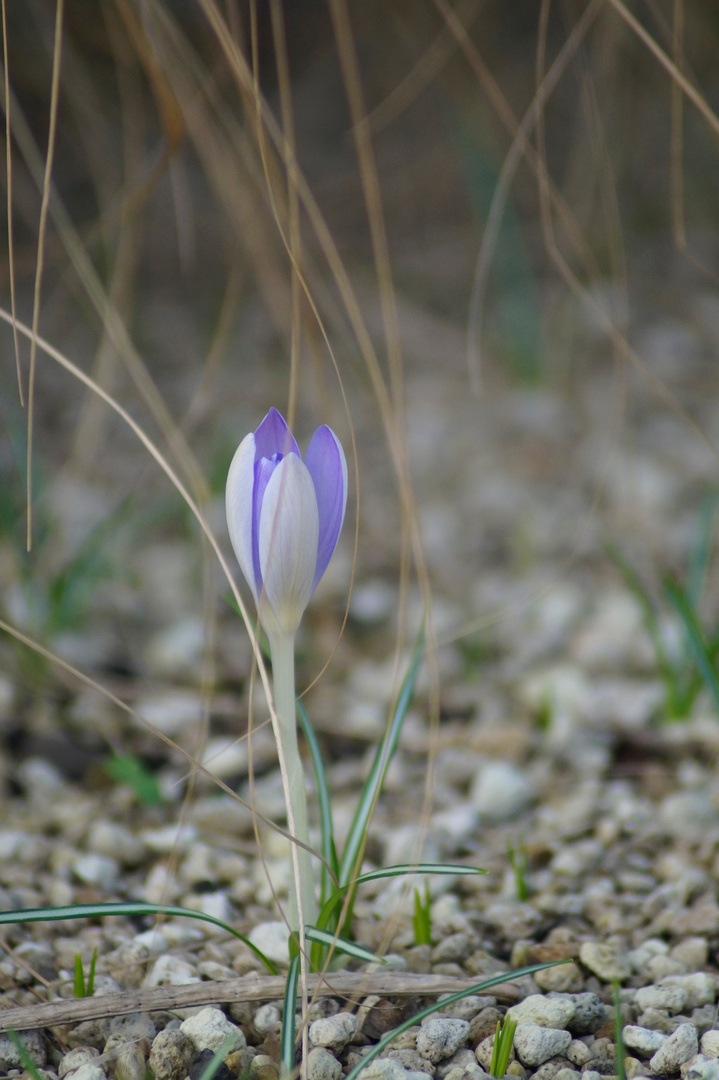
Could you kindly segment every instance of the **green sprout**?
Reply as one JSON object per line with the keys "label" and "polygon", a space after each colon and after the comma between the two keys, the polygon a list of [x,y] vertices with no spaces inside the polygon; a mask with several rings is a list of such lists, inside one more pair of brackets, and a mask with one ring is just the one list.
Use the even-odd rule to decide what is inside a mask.
{"label": "green sprout", "polygon": [[514,874],[516,887],[517,897],[520,902],[526,902],[529,895],[529,890],[526,878],[527,872],[527,860],[526,849],[521,836],[517,850],[509,841],[507,847],[507,855]]}
{"label": "green sprout", "polygon": [[421,896],[418,888],[414,888],[414,914],[412,919],[415,945],[431,945],[432,928],[431,909],[431,900],[429,890],[429,883],[425,879],[424,898]]}
{"label": "green sprout", "polygon": [[495,1033],[492,1056],[490,1067],[490,1075],[498,1080],[502,1080],[506,1073],[513,1045],[514,1036],[517,1025],[517,1021],[505,1017],[503,1022],[498,1021]]}
{"label": "green sprout", "polygon": [[74,963],[74,997],[79,998],[92,997],[94,992],[94,986],[97,955],[97,947],[95,947],[92,954],[87,981],[85,979],[82,957],[79,953],[75,954]]}

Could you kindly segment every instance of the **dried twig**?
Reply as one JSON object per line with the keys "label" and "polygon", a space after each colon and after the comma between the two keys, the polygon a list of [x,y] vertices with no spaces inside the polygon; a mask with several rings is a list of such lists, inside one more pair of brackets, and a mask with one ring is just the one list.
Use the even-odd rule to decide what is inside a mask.
{"label": "dried twig", "polygon": [[[0,1014],[0,1032],[9,1029],[19,1031],[111,1017],[132,1012],[146,1012],[243,1001],[261,1001],[281,998],[285,988],[285,977],[252,975],[226,981],[208,982],[179,986],[163,986],[70,1000],[59,1000],[28,1006],[10,1008]],[[359,999],[369,994],[433,996],[437,994],[458,992],[477,984],[477,979],[450,976],[397,973],[345,973],[324,976],[309,975],[308,990],[311,995]],[[508,981],[492,988],[492,994],[505,1004],[517,1001],[518,988]]]}

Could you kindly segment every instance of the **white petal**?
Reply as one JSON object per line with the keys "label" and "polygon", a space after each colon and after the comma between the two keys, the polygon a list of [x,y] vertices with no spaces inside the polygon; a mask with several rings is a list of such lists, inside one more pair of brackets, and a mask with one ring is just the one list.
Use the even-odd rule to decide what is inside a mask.
{"label": "white petal", "polygon": [[264,593],[283,633],[294,634],[313,591],[313,581],[317,557],[319,526],[319,517],[313,481],[305,465],[297,455],[290,453],[285,456],[272,475],[265,491],[259,521],[259,551]]}
{"label": "white petal", "polygon": [[252,512],[255,454],[255,441],[254,434],[250,433],[243,439],[234,455],[228,474],[226,489],[226,512],[229,534],[240,567],[257,602],[258,598],[258,591],[253,568],[252,547]]}

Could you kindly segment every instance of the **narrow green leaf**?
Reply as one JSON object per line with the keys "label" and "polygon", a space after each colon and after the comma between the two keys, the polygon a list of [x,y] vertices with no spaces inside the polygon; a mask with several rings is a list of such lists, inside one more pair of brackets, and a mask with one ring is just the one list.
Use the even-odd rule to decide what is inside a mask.
{"label": "narrow green leaf", "polygon": [[96,945],[92,954],[88,976],[86,992],[88,997],[92,997],[94,993],[94,987],[96,966],[98,950]]}
{"label": "narrow green leaf", "polygon": [[75,999],[84,998],[87,996],[83,967],[82,958],[80,954],[76,953],[74,957],[74,984],[73,995]]}
{"label": "narrow green leaf", "polygon": [[625,1059],[625,1051],[623,1035],[623,1025],[620,994],[620,985],[618,980],[614,979],[612,982],[612,995],[614,1010],[615,1048],[616,1073],[618,1080],[626,1080]]}
{"label": "narrow green leaf", "polygon": [[370,821],[388,768],[396,748],[404,721],[411,701],[423,652],[424,636],[423,630],[416,644],[407,674],[402,685],[392,719],[379,745],[368,777],[361,792],[360,801],[352,822],[340,862],[339,882],[341,886],[347,885],[360,863]]}
{"label": "narrow green leaf", "polygon": [[173,905],[159,905],[141,902],[110,902],[106,903],[72,905],[57,907],[21,909],[0,912],[0,925],[39,921],[54,921],[79,918],[89,918],[115,916],[165,915],[192,918],[213,924],[245,943],[267,968],[271,974],[278,974],[278,968],[250,940],[222,921],[204,913]]}
{"label": "narrow green leaf", "polygon": [[296,706],[301,726],[309,747],[315,776],[320,817],[321,839],[321,849],[324,860],[321,871],[321,898],[320,905],[324,904],[332,884],[336,889],[339,868],[335,845],[331,804],[331,796],[325,768],[317,738],[306,711],[301,702],[297,699]]}
{"label": "narrow green leaf", "polygon": [[490,1075],[498,1080],[503,1080],[506,1073],[513,1045],[513,1041],[518,1022],[505,1017],[503,1022],[497,1021],[492,1057],[490,1065]]}
{"label": "narrow green leaf", "polygon": [[292,959],[288,972],[285,990],[282,1032],[281,1037],[281,1051],[282,1077],[288,1077],[292,1075],[295,1065],[295,1018],[300,967],[300,958],[299,954]]}
{"label": "narrow green leaf", "polygon": [[337,951],[368,962],[375,962],[386,963],[383,959],[359,945],[337,935],[308,925],[305,929],[305,935],[308,940],[326,947],[332,947]]}
{"label": "narrow green leaf", "polygon": [[712,660],[705,641],[704,632],[696,612],[685,592],[681,587],[671,580],[667,580],[664,584],[666,594],[682,621],[687,637],[688,643],[704,682],[714,699],[715,705],[719,710],[719,684]]}
{"label": "narrow green leaf", "polygon": [[481,868],[470,867],[462,865],[425,863],[398,864],[367,872],[351,880],[346,884],[337,889],[326,901],[320,913],[317,924],[320,929],[325,929],[330,925],[333,913],[341,902],[347,890],[352,889],[364,883],[378,879],[417,874],[446,875],[461,876],[483,874],[489,872]]}
{"label": "narrow green leaf", "polygon": [[29,1073],[33,1080],[43,1080],[42,1076],[17,1033],[13,1029],[8,1029],[7,1034],[13,1044],[17,1049],[23,1068]]}
{"label": "narrow green leaf", "polygon": [[440,1000],[406,1020],[386,1034],[359,1063],[346,1074],[344,1080],[354,1080],[361,1072],[363,1068],[383,1052],[386,1047],[400,1034],[415,1025],[420,1024],[427,1017],[468,996],[481,994],[498,984],[544,969],[569,962],[569,958],[560,960],[531,965],[494,976],[465,990],[458,992]]}
{"label": "narrow green leaf", "polygon": [[687,596],[695,610],[699,607],[711,557],[714,524],[719,500],[719,496],[715,491],[705,496],[699,509],[697,534],[690,553],[687,580]]}

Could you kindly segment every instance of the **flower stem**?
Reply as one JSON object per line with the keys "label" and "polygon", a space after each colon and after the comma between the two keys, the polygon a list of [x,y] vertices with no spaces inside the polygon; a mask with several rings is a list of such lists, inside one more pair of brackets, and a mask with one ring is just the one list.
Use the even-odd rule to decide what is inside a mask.
{"label": "flower stem", "polygon": [[[289,831],[304,845],[309,846],[308,816],[305,778],[298,747],[295,696],[294,657],[294,635],[272,634],[270,641],[273,671],[274,705],[277,717],[280,744],[281,768],[284,760],[283,778],[286,782],[285,793]],[[290,862],[292,886],[290,897],[290,929],[299,930],[301,910],[304,925],[314,925],[319,915],[311,854],[305,847],[294,844]]]}

